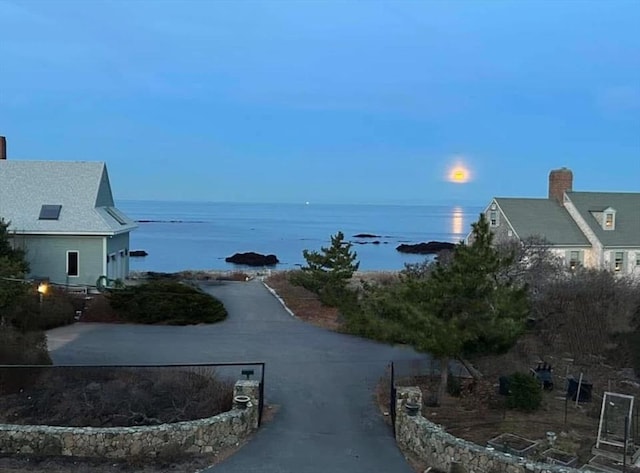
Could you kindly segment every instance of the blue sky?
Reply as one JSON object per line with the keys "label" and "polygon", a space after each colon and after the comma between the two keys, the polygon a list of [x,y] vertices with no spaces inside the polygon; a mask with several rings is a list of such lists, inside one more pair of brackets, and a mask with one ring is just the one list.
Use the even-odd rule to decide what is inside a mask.
{"label": "blue sky", "polygon": [[[483,204],[492,196],[546,196],[548,170],[563,166],[573,169],[575,190],[640,191],[640,2],[636,1],[348,1],[112,1],[0,0],[0,134],[7,137],[9,159],[94,160],[107,161],[116,198],[256,202],[391,203],[438,203]],[[447,169],[461,159],[473,174],[468,184],[451,184],[444,179]]]}

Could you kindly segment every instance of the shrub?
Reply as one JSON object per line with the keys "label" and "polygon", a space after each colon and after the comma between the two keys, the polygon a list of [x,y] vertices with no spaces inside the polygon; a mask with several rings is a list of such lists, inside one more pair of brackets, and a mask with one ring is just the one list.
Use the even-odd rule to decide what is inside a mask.
{"label": "shrub", "polygon": [[[28,332],[24,333],[6,325],[0,327],[0,364],[15,365],[48,365],[52,363],[47,350],[46,335],[42,332]],[[14,392],[37,384],[41,374],[40,369],[28,368],[9,368],[0,370],[0,393]]]}
{"label": "shrub", "polygon": [[620,362],[625,366],[630,366],[634,369],[636,376],[640,376],[640,326],[630,333],[619,333],[614,337],[615,347],[608,352],[609,358],[621,358]]}
{"label": "shrub", "polygon": [[39,331],[29,332],[23,333],[9,326],[0,326],[0,364],[30,364],[34,365],[45,364],[52,364],[48,354],[46,336],[43,332]]}
{"label": "shrub", "polygon": [[509,393],[507,396],[507,407],[514,409],[519,409],[525,411],[535,411],[540,407],[542,400],[542,389],[539,382],[533,377],[524,373],[514,373],[509,378]]}
{"label": "shrub", "polygon": [[180,325],[203,323],[214,323],[226,319],[227,313],[222,303],[211,296],[192,286],[173,281],[159,280],[111,292],[108,296],[111,306],[123,320],[136,323]]}
{"label": "shrub", "polygon": [[20,297],[16,306],[7,312],[5,319],[13,326],[23,332],[45,330],[74,323],[76,310],[82,310],[82,300],[74,301],[73,297],[64,290],[56,288],[50,287],[48,293],[44,295],[41,304],[38,295],[35,290],[25,294]]}
{"label": "shrub", "polygon": [[[221,376],[212,369],[204,367],[180,368],[102,368],[98,367],[66,368],[40,368],[40,382],[24,387],[24,391],[18,396],[0,396],[0,423],[9,420],[16,424],[34,424],[79,427],[111,427],[161,424],[195,420],[216,415],[232,409],[233,381]],[[26,368],[20,368],[16,371],[28,372]]]}

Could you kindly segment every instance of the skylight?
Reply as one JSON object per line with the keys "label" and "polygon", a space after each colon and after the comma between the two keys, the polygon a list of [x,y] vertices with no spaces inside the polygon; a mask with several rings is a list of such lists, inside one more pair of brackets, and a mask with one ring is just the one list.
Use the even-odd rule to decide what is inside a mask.
{"label": "skylight", "polygon": [[116,210],[110,207],[105,207],[106,212],[115,220],[121,225],[126,225],[127,222],[116,212]]}
{"label": "skylight", "polygon": [[50,205],[46,204],[41,206],[41,208],[39,216],[39,220],[58,220],[61,210],[62,205]]}

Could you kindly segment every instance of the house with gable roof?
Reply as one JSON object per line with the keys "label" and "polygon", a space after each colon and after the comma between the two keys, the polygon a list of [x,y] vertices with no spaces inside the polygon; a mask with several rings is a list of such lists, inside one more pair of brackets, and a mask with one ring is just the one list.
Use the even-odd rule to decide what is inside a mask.
{"label": "house with gable roof", "polygon": [[484,213],[497,242],[512,240],[523,240],[533,237],[542,237],[548,242],[553,252],[562,257],[570,268],[580,265],[591,268],[607,269],[620,274],[632,274],[640,277],[640,193],[620,192],[573,192],[573,175],[570,169],[562,168],[549,172],[549,198],[511,198],[495,197],[485,209]]}
{"label": "house with gable roof", "polygon": [[87,286],[97,286],[99,278],[104,277],[113,280],[126,279],[129,269],[129,233],[138,226],[115,206],[106,164],[101,162],[67,162],[6,160],[6,141],[0,137],[0,217],[9,223],[9,230],[13,237],[13,245],[24,249],[30,266],[30,278],[45,278],[56,284]]}

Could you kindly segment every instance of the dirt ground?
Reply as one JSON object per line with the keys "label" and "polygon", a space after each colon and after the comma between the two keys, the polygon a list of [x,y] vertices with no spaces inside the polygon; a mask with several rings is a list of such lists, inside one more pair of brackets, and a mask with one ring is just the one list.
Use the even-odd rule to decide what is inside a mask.
{"label": "dirt ground", "polygon": [[342,326],[337,308],[325,306],[320,303],[316,294],[304,288],[290,284],[288,280],[288,272],[278,272],[265,279],[265,283],[274,290],[284,300],[286,304],[298,318],[314,325],[333,330],[339,331]]}

